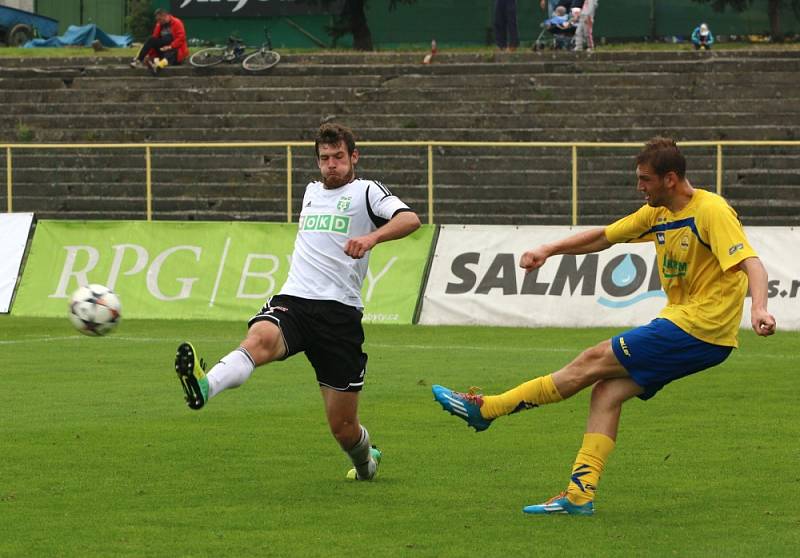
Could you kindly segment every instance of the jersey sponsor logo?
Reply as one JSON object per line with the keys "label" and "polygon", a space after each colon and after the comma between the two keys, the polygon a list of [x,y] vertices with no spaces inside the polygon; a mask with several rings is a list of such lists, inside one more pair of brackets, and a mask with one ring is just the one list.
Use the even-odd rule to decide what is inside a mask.
{"label": "jersey sponsor logo", "polygon": [[620,347],[624,354],[629,357],[631,356],[629,349],[624,339],[625,338],[621,336],[620,335],[619,340]]}
{"label": "jersey sponsor logo", "polygon": [[352,196],[347,195],[341,197],[338,202],[336,206],[338,210],[343,212],[347,210],[350,206],[352,202]]}
{"label": "jersey sponsor logo", "polygon": [[323,215],[309,215],[303,216],[299,225],[300,230],[307,232],[331,232],[337,234],[348,235],[350,228],[350,217],[338,215]]}
{"label": "jersey sponsor logo", "polygon": [[688,250],[690,244],[689,235],[685,235],[681,238],[680,245],[683,251],[684,250]]}
{"label": "jersey sponsor logo", "polygon": [[662,271],[665,278],[674,278],[686,276],[688,269],[688,263],[676,259],[671,255],[665,253],[662,262]]}
{"label": "jersey sponsor logo", "polygon": [[665,244],[665,236],[666,236],[664,232],[657,232],[656,235],[657,242],[662,245]]}
{"label": "jersey sponsor logo", "polygon": [[730,247],[728,251],[729,255],[733,255],[734,254],[739,250],[743,249],[744,247],[743,243],[739,243]]}

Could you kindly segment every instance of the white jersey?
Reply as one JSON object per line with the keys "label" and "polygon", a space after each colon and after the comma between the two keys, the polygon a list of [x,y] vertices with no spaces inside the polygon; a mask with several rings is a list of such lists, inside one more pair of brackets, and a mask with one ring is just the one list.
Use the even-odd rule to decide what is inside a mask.
{"label": "white jersey", "polygon": [[368,269],[369,252],[361,259],[353,259],[343,251],[348,239],[367,235],[390,220],[397,213],[411,210],[378,181],[355,179],[349,183],[336,189],[325,189],[322,182],[316,181],[308,184],[304,195],[297,234],[288,279],[279,293],[314,300],[334,300],[353,307],[363,308],[361,297],[362,285]]}

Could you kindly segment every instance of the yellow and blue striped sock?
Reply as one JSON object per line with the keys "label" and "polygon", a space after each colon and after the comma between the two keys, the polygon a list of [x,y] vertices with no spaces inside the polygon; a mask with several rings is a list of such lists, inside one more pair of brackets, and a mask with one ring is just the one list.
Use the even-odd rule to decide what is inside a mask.
{"label": "yellow and blue striped sock", "polygon": [[615,446],[615,441],[606,435],[598,433],[585,433],[583,442],[573,466],[571,478],[567,490],[567,497],[572,504],[583,505],[594,500],[596,488],[608,457]]}

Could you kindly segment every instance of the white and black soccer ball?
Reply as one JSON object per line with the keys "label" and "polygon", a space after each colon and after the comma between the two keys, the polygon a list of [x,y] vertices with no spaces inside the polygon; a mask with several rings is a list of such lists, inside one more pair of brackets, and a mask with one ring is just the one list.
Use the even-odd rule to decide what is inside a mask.
{"label": "white and black soccer ball", "polygon": [[91,284],[79,288],[70,297],[68,309],[68,316],[73,326],[83,334],[93,336],[101,336],[110,333],[117,325],[121,318],[121,304],[117,295],[105,286],[97,284]]}

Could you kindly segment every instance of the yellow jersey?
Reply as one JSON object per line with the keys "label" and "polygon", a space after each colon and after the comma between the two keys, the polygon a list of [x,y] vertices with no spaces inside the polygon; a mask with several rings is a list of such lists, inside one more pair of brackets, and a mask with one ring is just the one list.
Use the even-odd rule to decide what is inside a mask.
{"label": "yellow jersey", "polygon": [[738,347],[737,337],[747,288],[747,275],[736,266],[744,259],[757,256],[747,239],[736,212],[720,195],[696,188],[690,202],[676,214],[666,208],[645,206],[605,228],[605,237],[612,243],[653,241],[656,249],[661,285],[667,296],[667,304],[658,316],[672,322],[687,333],[703,341],[718,345]]}

